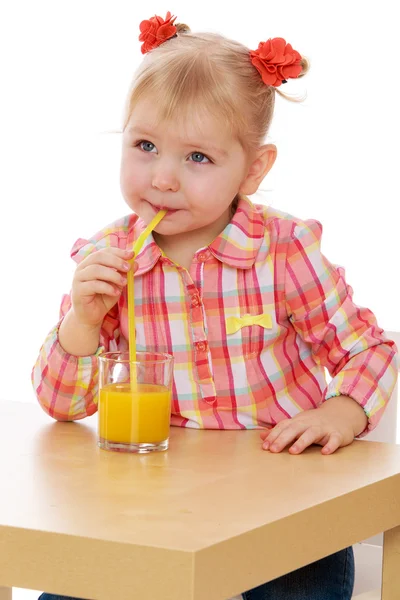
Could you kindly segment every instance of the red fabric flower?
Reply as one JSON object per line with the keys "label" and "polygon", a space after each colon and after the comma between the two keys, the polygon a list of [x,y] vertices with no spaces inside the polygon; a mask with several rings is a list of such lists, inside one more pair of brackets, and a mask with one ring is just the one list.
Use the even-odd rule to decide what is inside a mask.
{"label": "red fabric flower", "polygon": [[141,49],[142,55],[157,47],[167,40],[171,38],[176,34],[177,30],[176,26],[174,24],[176,17],[172,17],[171,13],[168,10],[165,20],[156,15],[148,20],[145,20],[140,23],[140,32],[139,41],[143,42]]}
{"label": "red fabric flower", "polygon": [[263,82],[267,85],[278,87],[289,78],[297,78],[302,70],[301,62],[302,56],[295,50],[282,38],[273,38],[259,44],[258,49],[254,51],[250,51],[251,62],[261,75]]}

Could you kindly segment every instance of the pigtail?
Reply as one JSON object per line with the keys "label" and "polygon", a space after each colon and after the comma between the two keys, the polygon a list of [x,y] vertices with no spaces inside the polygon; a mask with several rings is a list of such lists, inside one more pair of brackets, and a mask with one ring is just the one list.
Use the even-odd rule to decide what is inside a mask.
{"label": "pigtail", "polygon": [[190,27],[187,25],[182,23],[178,23],[175,25],[177,30],[177,34],[190,33],[191,31]]}

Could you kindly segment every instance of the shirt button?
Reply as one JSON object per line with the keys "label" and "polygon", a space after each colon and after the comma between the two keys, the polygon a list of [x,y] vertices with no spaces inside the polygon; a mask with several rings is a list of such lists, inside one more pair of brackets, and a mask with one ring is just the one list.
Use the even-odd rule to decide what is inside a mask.
{"label": "shirt button", "polygon": [[196,348],[199,352],[203,352],[207,351],[208,347],[208,345],[206,341],[200,341],[195,343],[196,347]]}
{"label": "shirt button", "polygon": [[193,295],[191,301],[191,303],[192,307],[196,307],[199,306],[200,300],[198,295]]}
{"label": "shirt button", "polygon": [[207,251],[199,254],[198,257],[199,262],[206,262],[210,257],[210,253]]}

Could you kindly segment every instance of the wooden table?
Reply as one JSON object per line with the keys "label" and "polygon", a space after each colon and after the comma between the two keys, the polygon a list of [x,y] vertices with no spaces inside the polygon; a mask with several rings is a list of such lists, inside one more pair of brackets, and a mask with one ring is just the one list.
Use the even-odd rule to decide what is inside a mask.
{"label": "wooden table", "polygon": [[76,423],[55,423],[35,404],[4,402],[0,404],[1,493],[0,498],[0,582],[4,599],[12,586],[103,600],[155,600],[223,600],[385,530],[384,547],[383,600],[398,600],[400,593],[400,446],[359,441],[327,458],[315,447],[298,456],[291,456],[287,452],[275,455],[261,450],[258,431],[203,431],[172,428],[170,451],[149,455],[131,455],[102,451],[96,447],[96,417]]}

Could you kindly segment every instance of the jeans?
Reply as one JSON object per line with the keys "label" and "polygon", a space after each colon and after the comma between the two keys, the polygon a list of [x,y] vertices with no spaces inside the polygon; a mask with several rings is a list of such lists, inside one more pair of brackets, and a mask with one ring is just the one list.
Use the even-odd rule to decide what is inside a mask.
{"label": "jeans", "polygon": [[[351,600],[354,583],[354,560],[353,549],[350,547],[274,580],[243,593],[243,600]],[[74,598],[44,593],[40,596],[39,600],[79,600]]]}

